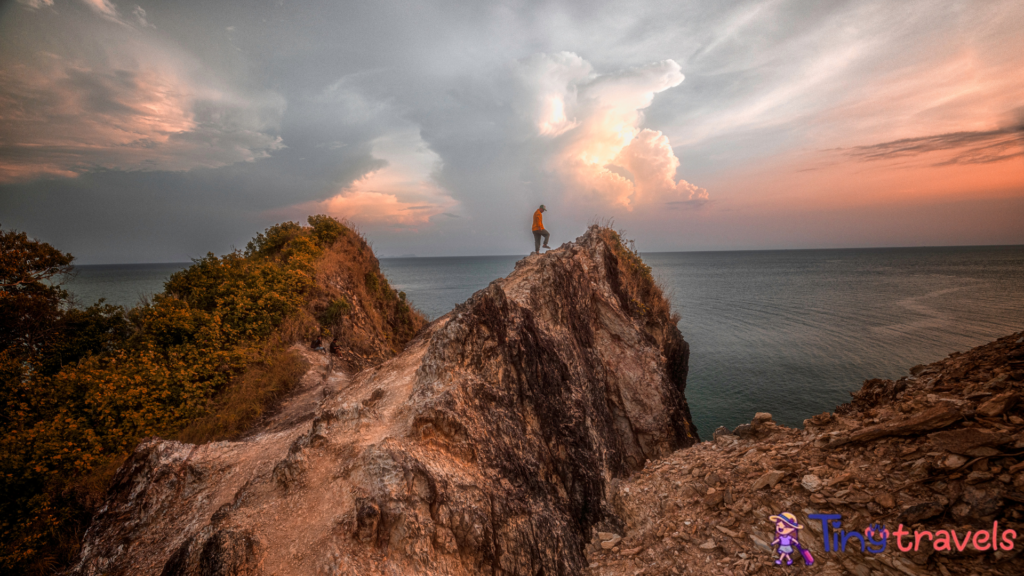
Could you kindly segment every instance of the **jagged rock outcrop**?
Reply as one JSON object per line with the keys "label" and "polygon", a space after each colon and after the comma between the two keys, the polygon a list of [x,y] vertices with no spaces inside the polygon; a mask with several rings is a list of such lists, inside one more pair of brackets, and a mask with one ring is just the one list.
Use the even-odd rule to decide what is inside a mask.
{"label": "jagged rock outcrop", "polygon": [[104,506],[90,527],[75,574],[189,575],[388,574],[583,574],[587,569],[584,549],[592,528],[616,524],[609,511],[616,484],[651,460],[698,441],[684,396],[689,349],[643,263],[609,230],[593,226],[584,236],[553,251],[521,260],[512,274],[493,283],[432,324],[397,357],[349,378],[333,372],[322,355],[309,376],[322,379],[325,397],[312,420],[289,427],[280,423],[243,441],[193,445],[155,439],[144,441],[120,470]]}
{"label": "jagged rock outcrop", "polygon": [[[916,366],[900,380],[869,379],[853,396],[853,402],[807,419],[802,430],[775,425],[768,414],[756,414],[752,423],[716,433],[715,439],[648,463],[642,472],[621,483],[611,502],[624,526],[605,540],[595,532],[587,552],[593,574],[603,576],[691,574],[723,576],[782,573],[772,552],[773,524],[768,517],[788,510],[805,526],[799,538],[816,559],[813,569],[796,560],[800,572],[829,575],[886,576],[965,575],[988,576],[1024,574],[1024,382],[1024,336],[1022,332],[926,366]],[[824,551],[822,521],[808,519],[813,513],[841,514],[842,530],[863,532],[869,524],[882,523],[893,534],[901,523],[909,533],[901,538],[904,548],[915,544],[914,532],[928,532],[915,548],[902,551],[891,533],[884,553],[861,552],[857,538],[852,539],[847,551]],[[971,544],[944,550],[930,542],[941,531],[956,532],[962,542],[969,533],[1014,530],[1015,546],[1008,550],[1000,535],[1000,549],[979,551]],[[614,536],[622,538],[612,546],[601,547]]]}

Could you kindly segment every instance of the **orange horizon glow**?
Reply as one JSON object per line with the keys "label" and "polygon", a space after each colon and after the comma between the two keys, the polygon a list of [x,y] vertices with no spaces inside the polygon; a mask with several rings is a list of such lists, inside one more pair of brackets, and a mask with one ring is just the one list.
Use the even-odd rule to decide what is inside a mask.
{"label": "orange horizon glow", "polygon": [[865,161],[843,158],[835,151],[798,154],[782,162],[777,158],[711,182],[714,189],[733,203],[779,209],[789,206],[800,209],[840,211],[849,208],[898,204],[930,203],[970,199],[1024,198],[1024,157],[1019,156],[992,163],[935,165],[947,160],[951,154],[938,152],[908,159]]}

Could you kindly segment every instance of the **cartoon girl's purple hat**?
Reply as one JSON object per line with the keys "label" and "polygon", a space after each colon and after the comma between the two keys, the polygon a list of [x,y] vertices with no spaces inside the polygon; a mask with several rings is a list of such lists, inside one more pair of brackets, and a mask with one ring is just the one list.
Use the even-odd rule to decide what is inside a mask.
{"label": "cartoon girl's purple hat", "polygon": [[784,512],[777,516],[770,516],[769,520],[773,522],[782,522],[787,526],[794,529],[804,529],[803,525],[799,524],[797,518],[792,514],[788,512]]}

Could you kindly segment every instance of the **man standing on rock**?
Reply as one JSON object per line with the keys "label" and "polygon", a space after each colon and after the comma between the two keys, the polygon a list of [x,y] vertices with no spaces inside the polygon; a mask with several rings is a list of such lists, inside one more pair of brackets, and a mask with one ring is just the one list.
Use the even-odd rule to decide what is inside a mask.
{"label": "man standing on rock", "polygon": [[[548,244],[549,232],[545,229],[543,224],[542,213],[546,211],[546,207],[544,205],[540,205],[539,209],[533,214],[533,224],[532,229],[535,240],[535,253],[539,253],[541,248],[541,247],[551,249]],[[544,240],[544,244],[541,246],[541,236]]]}

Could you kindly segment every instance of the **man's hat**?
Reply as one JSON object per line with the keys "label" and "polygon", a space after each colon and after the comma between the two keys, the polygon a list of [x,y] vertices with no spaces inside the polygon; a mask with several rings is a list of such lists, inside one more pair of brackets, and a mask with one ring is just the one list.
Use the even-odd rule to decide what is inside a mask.
{"label": "man's hat", "polygon": [[773,522],[782,522],[790,528],[799,529],[805,528],[800,524],[795,516],[788,512],[784,512],[777,516],[770,516],[769,520]]}
{"label": "man's hat", "polygon": [[546,210],[546,209],[545,205],[541,204],[543,205],[540,205],[539,209],[542,210]]}

